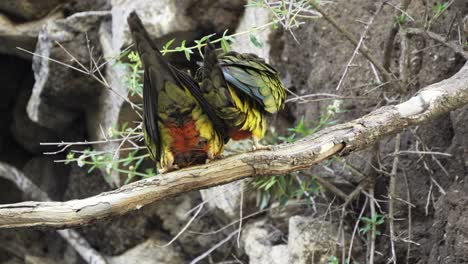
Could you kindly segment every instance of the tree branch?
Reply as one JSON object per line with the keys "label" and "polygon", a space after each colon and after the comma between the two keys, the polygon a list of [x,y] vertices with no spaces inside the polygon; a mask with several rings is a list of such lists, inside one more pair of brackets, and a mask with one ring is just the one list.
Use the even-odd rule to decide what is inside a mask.
{"label": "tree branch", "polygon": [[89,224],[103,218],[120,215],[156,201],[160,201],[179,194],[190,191],[228,183],[248,177],[274,175],[283,174],[307,168],[333,155],[345,155],[351,152],[365,148],[386,136],[398,133],[405,127],[422,123],[443,114],[461,107],[468,103],[468,63],[461,70],[452,77],[424,88],[406,102],[393,106],[385,106],[363,117],[347,123],[333,126],[293,143],[276,146],[270,151],[263,151],[251,152],[233,156],[207,164],[172,172],[132,183],[115,190],[84,199],[61,202],[25,202],[14,204],[0,205],[0,228],[27,227],[38,226],[58,228],[72,227]]}

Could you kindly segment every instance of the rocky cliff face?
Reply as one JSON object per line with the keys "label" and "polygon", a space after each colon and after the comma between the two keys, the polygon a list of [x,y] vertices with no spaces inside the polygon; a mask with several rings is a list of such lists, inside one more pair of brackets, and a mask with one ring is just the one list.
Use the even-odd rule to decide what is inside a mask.
{"label": "rocky cliff face", "polygon": [[[95,60],[114,57],[131,44],[125,17],[133,10],[137,11],[154,39],[162,43],[174,38],[191,42],[211,33],[240,32],[268,23],[272,18],[271,10],[244,6],[244,0],[198,1],[161,0],[39,1],[18,0],[0,2],[0,82],[3,86],[0,98],[0,160],[19,169],[54,200],[78,199],[110,190],[124,181],[118,174],[108,174],[105,170],[88,173],[86,168],[54,162],[65,158],[66,153],[44,156],[43,152],[57,151],[57,147],[39,144],[46,142],[101,140],[108,129],[124,121],[133,121],[135,117],[129,103],[87,73],[96,69]],[[247,180],[198,192],[191,192],[120,217],[77,229],[93,248],[106,257],[109,263],[186,263],[217,247],[203,262],[274,263],[325,263],[341,255],[338,227],[344,227],[344,237],[349,240],[364,200],[364,196],[354,202],[349,214],[340,225],[340,202],[324,189],[315,199],[316,209],[294,200],[283,207],[273,203],[261,212],[255,204],[255,193]],[[310,123],[317,122],[330,106],[331,100],[315,100],[322,95],[337,94],[342,103],[335,122],[344,122],[363,115],[380,106],[394,103],[411,95],[424,86],[451,76],[465,63],[461,56],[433,40],[420,36],[409,36],[406,48],[401,46],[401,38],[395,40],[389,69],[401,75],[399,59],[403,49],[409,50],[409,70],[411,78],[403,90],[383,90],[372,66],[364,57],[358,54],[350,67],[346,78],[339,82],[355,48],[324,19],[313,19],[291,32],[271,27],[255,35],[263,44],[256,45],[249,34],[240,35],[232,49],[259,54],[280,70],[284,82],[291,92],[286,110],[271,122],[270,135],[283,135],[302,118]],[[401,134],[401,150],[447,153],[451,155],[410,154],[402,156],[397,172],[397,196],[402,202],[396,203],[396,218],[407,220],[396,222],[396,246],[398,262],[408,259],[408,263],[468,263],[466,212],[468,208],[465,194],[468,190],[464,180],[468,173],[468,111],[465,107],[424,126],[410,129]],[[86,263],[55,231],[27,229],[21,230],[0,230],[0,263]],[[362,34],[367,23],[378,9],[378,0],[341,0],[326,6],[326,11],[355,36]],[[381,59],[395,18],[396,9],[386,4],[369,28],[364,45]],[[363,173],[353,173],[341,162],[333,161],[306,171],[301,176],[320,175],[348,193],[363,180]],[[456,0],[430,28],[449,39],[463,38],[462,18],[468,14],[468,5],[462,0]],[[110,87],[125,95],[128,69],[120,64],[107,64],[100,69]],[[20,202],[29,198],[0,176],[0,203]],[[388,171],[393,162],[394,138],[388,138],[380,143],[380,169]],[[436,1],[413,1],[407,10],[413,19],[420,19],[433,12]],[[365,172],[373,152],[364,151],[345,158],[346,162],[359,172]],[[207,203],[195,222],[170,246],[160,248],[178,234],[200,203]],[[387,236],[379,236],[376,241],[377,250],[384,253],[376,258],[376,263],[385,263],[389,255],[389,240]],[[375,194],[378,201],[386,201],[388,177],[383,173],[377,179]],[[363,264],[366,257],[365,235],[361,234],[362,239],[354,242],[353,258]],[[182,53],[168,56],[174,64],[187,69],[196,69],[197,54],[188,63]],[[239,219],[240,209],[244,216],[255,215],[244,220],[237,247],[237,223],[221,228]],[[106,151],[115,148],[115,143],[93,146],[99,150]],[[70,64],[71,68],[43,58],[47,57]],[[387,211],[387,203],[380,202],[381,215]],[[378,228],[383,235],[389,233],[384,224]],[[16,47],[37,53],[34,57]],[[232,237],[226,243],[218,244],[228,237]],[[407,245],[411,247],[407,258]]]}

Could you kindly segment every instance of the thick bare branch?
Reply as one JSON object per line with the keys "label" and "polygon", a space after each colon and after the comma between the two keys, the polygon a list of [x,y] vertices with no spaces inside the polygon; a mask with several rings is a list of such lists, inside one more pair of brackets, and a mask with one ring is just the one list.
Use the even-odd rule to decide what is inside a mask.
{"label": "thick bare branch", "polygon": [[258,151],[232,156],[222,160],[157,176],[132,183],[115,190],[84,199],[64,202],[27,202],[12,204],[0,205],[0,228],[26,227],[37,226],[60,228],[78,226],[88,224],[103,218],[124,214],[129,211],[138,209],[147,204],[190,191],[227,183],[248,177],[274,175],[282,174],[307,168],[333,155],[345,155],[353,151],[362,149],[376,142],[387,135],[396,134],[406,127],[424,122],[455,109],[459,108],[468,103],[468,63],[456,74],[450,78],[424,88],[406,102],[393,106],[383,107],[363,117],[347,123],[330,127],[294,143],[277,146],[270,151]]}

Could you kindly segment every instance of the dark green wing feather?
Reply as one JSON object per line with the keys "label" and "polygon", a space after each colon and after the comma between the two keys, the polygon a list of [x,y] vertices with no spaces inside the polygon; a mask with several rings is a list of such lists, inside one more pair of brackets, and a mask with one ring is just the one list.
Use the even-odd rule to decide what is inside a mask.
{"label": "dark green wing feather", "polygon": [[225,79],[217,57],[216,51],[210,43],[207,43],[207,47],[205,45],[203,66],[200,70],[202,76],[201,91],[202,95],[210,104],[217,114],[228,126],[232,126],[233,124],[238,125],[242,122],[245,117],[238,109],[229,91],[228,85]]}
{"label": "dark green wing feather", "polygon": [[155,160],[159,160],[161,153],[160,145],[161,141],[158,125],[158,108],[157,104],[158,100],[158,87],[162,87],[164,84],[164,78],[170,78],[170,74],[166,74],[168,70],[165,66],[165,62],[158,59],[159,55],[155,46],[149,36],[140,19],[136,13],[132,11],[127,20],[134,41],[135,41],[138,52],[144,68],[143,102],[143,120],[146,140],[150,143],[148,148],[152,156]]}
{"label": "dark green wing feather", "polygon": [[199,86],[193,78],[186,73],[175,68],[171,66],[172,69],[175,75],[183,85],[189,89],[190,93],[196,98],[205,114],[206,114],[212,123],[214,128],[224,141],[226,143],[229,139],[227,136],[227,128],[225,124],[216,113],[215,110],[211,104],[207,102],[203,95]]}
{"label": "dark green wing feather", "polygon": [[274,68],[267,64],[264,60],[253,54],[241,54],[234,52],[230,52],[219,56],[220,61],[220,65],[226,81],[260,104],[266,112],[275,113],[284,107],[284,101],[286,96],[284,87],[281,81],[278,73]]}

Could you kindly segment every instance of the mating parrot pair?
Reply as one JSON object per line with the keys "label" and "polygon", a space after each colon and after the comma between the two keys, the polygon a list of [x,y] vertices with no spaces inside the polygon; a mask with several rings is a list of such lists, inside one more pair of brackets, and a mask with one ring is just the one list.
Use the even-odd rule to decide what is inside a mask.
{"label": "mating parrot pair", "polygon": [[238,140],[252,137],[256,143],[264,136],[266,129],[266,113],[275,113],[283,108],[286,95],[277,71],[255,55],[230,52],[218,56],[210,44],[206,45],[202,73],[201,86],[188,74],[175,68],[166,61],[157,47],[152,41],[137,14],[133,11],[129,16],[127,21],[144,69],[143,98],[143,118],[145,142],[151,156],[157,162],[160,173],[187,166],[204,163],[221,155],[225,144],[229,139]]}

